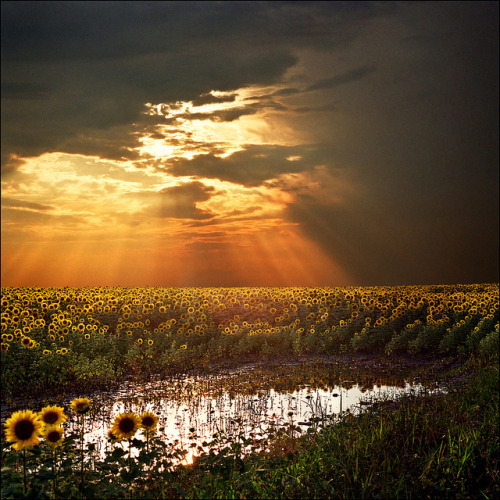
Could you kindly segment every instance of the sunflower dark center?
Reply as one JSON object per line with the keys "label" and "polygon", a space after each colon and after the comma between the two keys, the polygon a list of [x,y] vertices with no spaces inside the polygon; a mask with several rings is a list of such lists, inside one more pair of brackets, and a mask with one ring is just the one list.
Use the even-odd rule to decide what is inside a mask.
{"label": "sunflower dark center", "polygon": [[76,405],[76,411],[79,413],[83,413],[87,411],[89,407],[88,403],[85,401],[81,402],[78,402]]}
{"label": "sunflower dark center", "polygon": [[29,420],[19,420],[15,425],[14,431],[17,438],[21,440],[28,440],[32,435],[35,429],[34,424]]}
{"label": "sunflower dark center", "polygon": [[142,418],[142,424],[147,427],[150,427],[154,425],[154,420],[153,418],[149,416],[146,416]]}
{"label": "sunflower dark center", "polygon": [[132,431],[134,429],[135,423],[132,419],[128,418],[124,418],[119,422],[119,426],[120,431],[124,433],[128,433]]}
{"label": "sunflower dark center", "polygon": [[43,419],[46,424],[53,424],[57,421],[58,417],[58,415],[56,412],[52,411],[51,411],[44,414]]}
{"label": "sunflower dark center", "polygon": [[46,436],[46,437],[49,442],[54,443],[58,442],[60,440],[61,436],[60,432],[56,430],[51,430]]}

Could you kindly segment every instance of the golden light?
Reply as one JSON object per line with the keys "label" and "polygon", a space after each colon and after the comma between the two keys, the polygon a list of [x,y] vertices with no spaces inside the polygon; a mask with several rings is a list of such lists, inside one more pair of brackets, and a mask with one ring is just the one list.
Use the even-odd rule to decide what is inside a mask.
{"label": "golden light", "polygon": [[[252,111],[251,105],[256,103],[259,96],[273,93],[281,87],[250,87],[231,92],[212,91],[208,93],[215,97],[231,96],[232,100],[196,105],[191,101],[180,101],[172,103],[146,103],[144,112],[146,115],[163,117],[170,120],[175,119],[175,125],[158,123],[155,127],[155,134],[149,134],[139,139],[141,146],[139,150],[141,155],[164,159],[179,157],[191,159],[196,155],[215,151],[216,156],[226,157],[250,144],[296,145],[302,142],[296,132],[284,127],[275,128],[270,121],[270,112],[263,110]],[[229,111],[250,109],[249,114],[245,113],[234,119],[225,121],[222,117]],[[299,160],[300,156],[290,157],[290,161]],[[272,113],[279,114],[279,110]]]}
{"label": "golden light", "polygon": [[[301,138],[281,127],[275,128],[268,110],[259,110],[253,114],[244,114],[231,121],[218,120],[217,114],[240,109],[253,103],[258,96],[273,93],[277,88],[250,87],[233,93],[211,92],[212,96],[229,99],[197,106],[190,102],[146,104],[146,114],[173,119],[139,137],[141,161],[116,161],[78,154],[48,153],[36,158],[24,158],[15,178],[2,180],[2,196],[15,201],[5,209],[6,217],[2,217],[2,282],[16,286],[44,286],[139,285],[150,284],[180,286],[274,286],[305,286],[329,283],[348,283],[350,278],[335,262],[304,236],[299,226],[285,221],[283,213],[300,193],[330,202],[340,191],[349,192],[349,183],[333,177],[320,165],[310,172],[278,175],[270,182],[251,187],[219,179],[188,176],[177,177],[168,174],[168,161],[173,158],[191,159],[202,152],[224,157],[252,145],[298,145]],[[293,154],[285,159],[289,162],[299,162],[303,157]]]}
{"label": "golden light", "polygon": [[161,139],[154,138],[150,136],[144,136],[139,139],[139,141],[142,145],[140,148],[140,154],[152,157],[157,157],[162,158],[167,157],[184,156],[185,152],[183,147],[175,146],[171,144],[165,143],[165,141]]}

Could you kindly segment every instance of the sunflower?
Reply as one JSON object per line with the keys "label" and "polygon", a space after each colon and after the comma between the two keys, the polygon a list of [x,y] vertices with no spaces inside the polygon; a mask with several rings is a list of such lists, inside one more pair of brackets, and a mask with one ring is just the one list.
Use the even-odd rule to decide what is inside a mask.
{"label": "sunflower", "polygon": [[128,439],[132,438],[139,428],[141,421],[140,417],[136,413],[130,412],[132,413],[121,413],[117,416],[116,416],[111,429],[114,435],[119,439]]}
{"label": "sunflower", "polygon": [[39,416],[43,424],[47,426],[58,426],[64,423],[67,419],[66,415],[64,415],[64,408],[57,406],[46,406],[39,412]]}
{"label": "sunflower", "polygon": [[64,430],[60,427],[56,427],[52,426],[46,428],[43,433],[44,438],[49,445],[54,448],[62,444],[64,437]]}
{"label": "sunflower", "polygon": [[15,443],[11,446],[16,450],[29,449],[38,444],[39,436],[41,433],[42,423],[37,414],[30,410],[14,412],[5,424],[5,432],[7,441]]}
{"label": "sunflower", "polygon": [[76,398],[70,403],[70,408],[74,410],[76,413],[80,414],[84,414],[88,412],[90,408],[90,400],[87,398]]}
{"label": "sunflower", "polygon": [[115,434],[114,435],[113,429],[109,429],[107,433],[107,438],[111,443],[115,443],[120,441]]}
{"label": "sunflower", "polygon": [[150,432],[152,431],[154,432],[158,423],[158,418],[154,413],[150,412],[143,412],[140,416],[140,424],[142,428]]}
{"label": "sunflower", "polygon": [[24,336],[21,340],[21,344],[25,347],[29,348],[31,347],[32,339],[30,337]]}

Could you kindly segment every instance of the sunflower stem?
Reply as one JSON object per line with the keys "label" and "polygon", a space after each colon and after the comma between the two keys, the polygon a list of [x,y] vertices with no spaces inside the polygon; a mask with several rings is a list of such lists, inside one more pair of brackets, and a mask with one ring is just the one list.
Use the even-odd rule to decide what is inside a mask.
{"label": "sunflower stem", "polygon": [[[128,439],[129,443],[129,469],[130,475],[132,474],[132,470],[131,451],[132,447],[131,442],[131,438]],[[132,480],[131,478],[128,485],[129,495],[130,499],[132,499],[132,487],[131,489],[132,484]]]}
{"label": "sunflower stem", "polygon": [[56,449],[54,446],[53,455],[53,476],[54,474],[53,483],[53,491],[54,499],[56,499],[57,480],[56,471]]}
{"label": "sunflower stem", "polygon": [[27,490],[26,468],[26,450],[24,447],[23,452],[23,491],[25,496],[26,496]]}
{"label": "sunflower stem", "polygon": [[83,495],[84,473],[84,416],[82,413],[81,418],[81,450],[80,448],[81,454],[81,491],[82,497],[83,499]]}

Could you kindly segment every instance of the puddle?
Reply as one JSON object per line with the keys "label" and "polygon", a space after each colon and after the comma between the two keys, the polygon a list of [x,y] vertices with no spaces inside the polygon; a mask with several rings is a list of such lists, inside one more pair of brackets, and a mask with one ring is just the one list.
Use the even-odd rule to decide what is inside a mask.
{"label": "puddle", "polygon": [[[184,459],[185,463],[191,462],[197,450],[208,449],[203,443],[212,441],[217,432],[235,436],[253,436],[257,439],[265,438],[271,429],[293,425],[296,433],[302,433],[346,410],[356,413],[367,400],[384,395],[392,399],[408,391],[422,391],[424,387],[401,378],[384,383],[380,379],[375,384],[372,377],[366,376],[361,380],[341,380],[330,365],[309,367],[289,365],[277,367],[260,367],[252,366],[224,372],[217,375],[179,376],[165,380],[146,383],[125,382],[115,391],[91,397],[92,410],[85,420],[85,443],[94,443],[97,455],[104,456],[105,452],[115,446],[108,442],[107,434],[116,415],[122,412],[136,412],[151,411],[159,417],[157,436],[167,443],[174,443],[176,448],[189,450]],[[77,432],[76,421],[70,411],[66,431]],[[5,407],[2,412],[2,423],[7,416]],[[71,398],[62,404],[69,405]],[[126,449],[129,443],[120,444]]]}
{"label": "puddle", "polygon": [[[92,430],[86,437],[89,442],[100,443],[98,450],[105,449],[105,436],[115,415],[124,411],[151,411],[159,415],[159,427],[164,429],[158,434],[164,442],[179,441],[180,448],[185,448],[194,441],[198,447],[205,441],[211,441],[213,435],[219,431],[236,435],[241,431],[247,436],[251,431],[258,437],[266,437],[270,426],[278,427],[291,424],[304,431],[311,426],[317,424],[320,420],[347,410],[354,411],[358,409],[361,400],[371,396],[385,394],[394,397],[410,389],[419,389],[408,384],[405,388],[382,386],[372,391],[362,392],[357,385],[347,390],[337,387],[326,390],[303,388],[290,393],[278,393],[273,388],[256,397],[240,394],[230,397],[227,393],[216,398],[206,396],[192,397],[190,404],[165,399],[160,402],[151,402],[148,396],[134,398],[133,402],[119,398],[105,410],[110,417],[104,425],[95,421]],[[194,427],[197,436],[195,440],[190,439],[191,431]],[[192,458],[192,452],[185,457],[188,463]]]}

